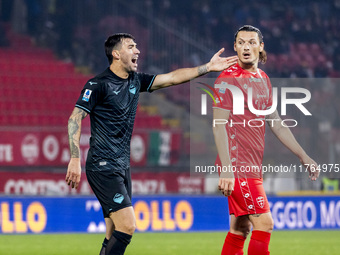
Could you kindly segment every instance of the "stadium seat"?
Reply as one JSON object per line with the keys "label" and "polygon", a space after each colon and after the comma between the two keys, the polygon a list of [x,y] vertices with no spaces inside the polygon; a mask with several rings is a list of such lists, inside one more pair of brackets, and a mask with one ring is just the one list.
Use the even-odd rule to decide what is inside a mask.
{"label": "stadium seat", "polygon": [[309,54],[310,50],[311,50],[306,43],[298,43],[297,46],[297,50],[300,55],[303,54]]}
{"label": "stadium seat", "polygon": [[[10,32],[9,37],[12,43],[12,47],[8,48],[0,48],[0,81],[4,97],[0,104],[1,114],[0,122],[2,126],[42,126],[65,127],[65,126],[83,86],[92,76],[76,73],[73,63],[60,61],[56,59],[52,51],[47,49],[42,49],[32,45],[30,37],[16,34]],[[161,129],[163,127],[162,122],[162,118],[158,113],[157,107],[153,106],[147,106],[146,110],[136,116],[136,127]],[[132,29],[137,26],[138,21],[134,18],[129,18],[129,23]],[[142,31],[136,30],[135,35],[140,34],[142,38],[148,33],[147,29]],[[117,23],[126,24],[127,18],[123,17],[117,17]],[[140,49],[146,49],[147,41],[140,43]],[[183,93],[179,90],[178,95],[183,97]],[[89,121],[83,126],[88,127]]]}

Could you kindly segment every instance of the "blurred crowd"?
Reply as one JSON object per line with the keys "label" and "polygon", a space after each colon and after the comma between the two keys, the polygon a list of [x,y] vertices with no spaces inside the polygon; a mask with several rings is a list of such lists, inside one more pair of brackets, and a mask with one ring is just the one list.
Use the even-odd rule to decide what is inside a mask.
{"label": "blurred crowd", "polygon": [[[178,37],[159,26],[149,24],[161,22],[178,31],[183,31],[183,27],[192,34],[196,34],[206,45],[226,48],[228,54],[233,54],[234,33],[241,26],[245,24],[251,24],[260,28],[264,36],[265,48],[268,54],[267,64],[259,66],[266,71],[271,78],[311,78],[340,77],[340,18],[340,0],[294,0],[280,1],[276,0],[248,1],[189,0],[185,1],[173,0],[148,0],[144,1],[132,0],[127,3],[119,0],[107,2],[91,0],[72,1],[64,0],[0,0],[0,33],[5,35],[3,24],[11,24],[13,31],[31,35],[36,44],[52,48],[61,59],[72,61],[79,66],[88,66],[92,72],[99,72],[108,65],[103,52],[103,43],[107,36],[115,32],[130,32],[136,37],[138,46],[142,53],[139,63],[139,69],[144,71],[165,72],[181,66],[197,65],[208,59],[203,59],[202,55],[189,50],[190,56],[182,56],[186,53],[182,48],[186,43],[178,42]],[[8,46],[9,42],[4,35],[0,40],[0,46]],[[161,33],[169,34],[162,37]]]}
{"label": "blurred crowd", "polygon": [[157,6],[159,17],[165,17],[178,26],[187,25],[206,40],[227,48],[232,49],[235,31],[244,24],[251,24],[260,28],[264,36],[265,48],[269,54],[268,65],[264,69],[273,77],[339,77],[340,65],[340,0],[319,1],[315,0],[293,0],[281,1],[277,0],[249,1],[242,0],[238,1],[176,1],[164,0],[158,2]]}
{"label": "blurred crowd", "polygon": [[[108,35],[115,32],[129,31],[134,32],[140,46],[147,51],[144,57],[144,69],[149,70],[151,65],[164,69],[189,64],[182,54],[171,51],[177,57],[170,67],[162,65],[162,60],[170,57],[166,52],[172,49],[161,49],[165,42],[149,31],[151,19],[156,19],[180,31],[184,27],[198,36],[208,45],[214,45],[227,48],[232,53],[234,32],[242,25],[249,24],[259,27],[262,31],[268,56],[268,64],[262,68],[272,77],[340,77],[340,71],[340,9],[340,0],[298,0],[277,1],[279,0],[249,1],[242,0],[236,1],[200,0],[176,1],[164,0],[156,1],[150,0],[142,1],[132,0],[127,4],[119,0],[108,2],[89,0],[75,1],[59,0],[17,0],[11,1],[1,0],[1,22],[11,22],[14,30],[32,35],[38,43],[53,47],[60,58],[73,60],[77,65],[89,65],[93,71],[99,71],[106,65],[102,52],[103,42]],[[4,46],[8,43],[3,36],[0,41],[0,45]],[[166,37],[167,44],[171,41],[171,37]],[[174,47],[179,46],[173,41]]]}

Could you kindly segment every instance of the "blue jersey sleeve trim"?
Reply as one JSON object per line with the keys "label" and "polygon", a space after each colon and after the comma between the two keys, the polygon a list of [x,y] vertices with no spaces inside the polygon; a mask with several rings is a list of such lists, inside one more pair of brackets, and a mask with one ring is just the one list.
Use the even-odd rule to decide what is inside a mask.
{"label": "blue jersey sleeve trim", "polygon": [[86,112],[91,113],[91,111],[84,107],[77,104],[75,106],[86,111]]}
{"label": "blue jersey sleeve trim", "polygon": [[157,76],[155,75],[154,75],[147,89],[147,92],[152,92],[150,90],[154,81],[155,77]]}

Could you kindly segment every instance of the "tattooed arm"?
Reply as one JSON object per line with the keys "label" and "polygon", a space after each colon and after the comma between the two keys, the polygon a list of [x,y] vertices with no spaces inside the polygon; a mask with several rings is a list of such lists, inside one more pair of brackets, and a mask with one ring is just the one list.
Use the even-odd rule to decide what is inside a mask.
{"label": "tattooed arm", "polygon": [[224,52],[224,48],[223,48],[215,54],[212,58],[209,63],[197,67],[189,68],[181,68],[169,73],[157,75],[155,79],[151,88],[152,91],[155,90],[179,84],[184,83],[190,80],[203,75],[209,72],[217,71],[221,71],[228,68],[233,65],[236,64],[238,57],[236,56],[224,58],[219,56]]}
{"label": "tattooed arm", "polygon": [[68,134],[71,158],[69,163],[65,181],[69,184],[67,185],[72,185],[72,187],[77,189],[80,181],[81,172],[80,157],[80,149],[79,144],[81,132],[81,121],[88,115],[85,111],[79,108],[75,107],[68,121]]}

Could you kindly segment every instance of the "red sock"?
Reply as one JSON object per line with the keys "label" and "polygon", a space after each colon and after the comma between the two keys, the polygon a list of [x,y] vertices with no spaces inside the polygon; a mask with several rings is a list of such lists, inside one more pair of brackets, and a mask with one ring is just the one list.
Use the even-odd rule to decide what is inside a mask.
{"label": "red sock", "polygon": [[270,240],[271,233],[257,230],[254,230],[253,229],[251,238],[248,249],[248,255],[269,255],[270,253],[268,250],[268,248]]}
{"label": "red sock", "polygon": [[246,238],[240,235],[238,235],[228,232],[222,250],[221,255],[243,255],[243,248]]}

